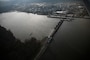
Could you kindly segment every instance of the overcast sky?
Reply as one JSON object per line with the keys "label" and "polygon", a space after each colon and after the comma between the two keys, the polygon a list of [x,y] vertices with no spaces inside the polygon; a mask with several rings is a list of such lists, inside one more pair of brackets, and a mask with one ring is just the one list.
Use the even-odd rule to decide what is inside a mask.
{"label": "overcast sky", "polygon": [[1,1],[11,1],[9,0],[0,0]]}

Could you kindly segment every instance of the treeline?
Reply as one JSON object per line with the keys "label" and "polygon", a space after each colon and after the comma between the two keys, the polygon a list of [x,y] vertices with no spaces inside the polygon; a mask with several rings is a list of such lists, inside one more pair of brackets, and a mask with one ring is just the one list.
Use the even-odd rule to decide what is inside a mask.
{"label": "treeline", "polygon": [[32,38],[25,41],[26,42],[21,42],[21,41],[15,38],[10,30],[5,30],[7,29],[1,26],[0,27],[0,60],[33,60],[37,53],[39,52],[41,45],[40,41],[32,37]]}

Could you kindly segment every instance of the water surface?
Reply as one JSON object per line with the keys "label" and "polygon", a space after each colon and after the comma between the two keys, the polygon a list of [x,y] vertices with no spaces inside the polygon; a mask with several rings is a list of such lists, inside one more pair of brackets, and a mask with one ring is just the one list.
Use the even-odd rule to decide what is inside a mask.
{"label": "water surface", "polygon": [[52,18],[48,18],[48,17],[44,15],[40,15],[29,13],[14,11],[16,12],[9,12],[0,14],[0,25],[10,30],[11,30],[11,31],[14,35],[15,37],[22,40],[23,41],[26,39],[30,38],[31,36],[34,37],[35,37],[39,40],[40,40],[45,37],[48,36],[48,35],[53,28],[55,27],[59,20],[59,19]]}

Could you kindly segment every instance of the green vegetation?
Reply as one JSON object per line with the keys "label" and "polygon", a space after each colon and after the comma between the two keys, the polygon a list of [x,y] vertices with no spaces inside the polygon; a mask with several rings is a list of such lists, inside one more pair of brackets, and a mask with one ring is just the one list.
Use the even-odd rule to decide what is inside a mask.
{"label": "green vegetation", "polygon": [[41,46],[41,45],[40,41],[32,37],[32,38],[27,40],[24,42],[22,42],[14,37],[11,31],[7,30],[3,27],[0,26],[0,51],[1,49],[0,54],[0,60],[33,60],[33,59],[39,51]]}

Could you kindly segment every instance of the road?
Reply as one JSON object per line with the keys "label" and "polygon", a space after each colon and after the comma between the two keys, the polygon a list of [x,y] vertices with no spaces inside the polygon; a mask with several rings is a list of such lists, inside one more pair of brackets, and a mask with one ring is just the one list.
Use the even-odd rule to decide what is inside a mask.
{"label": "road", "polygon": [[42,54],[38,60],[80,60],[84,59],[87,60],[89,57],[88,53],[89,55],[89,48],[90,40],[89,42],[90,38],[90,19],[76,18],[74,18],[76,19],[71,22],[69,22],[65,21],[59,29],[53,38],[52,42],[51,43],[43,54],[43,56]]}

